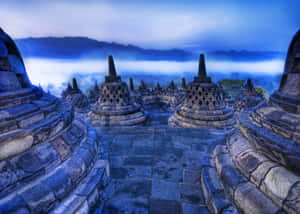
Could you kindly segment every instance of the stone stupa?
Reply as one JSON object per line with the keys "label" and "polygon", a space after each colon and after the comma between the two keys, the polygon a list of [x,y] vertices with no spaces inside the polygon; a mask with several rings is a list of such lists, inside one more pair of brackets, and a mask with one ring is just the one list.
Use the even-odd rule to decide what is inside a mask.
{"label": "stone stupa", "polygon": [[[209,187],[209,181],[213,179],[214,186],[219,186],[223,187],[231,203],[242,213],[281,213],[296,214],[300,213],[300,100],[300,30],[291,42],[287,55],[284,72],[282,76],[279,89],[271,95],[269,102],[262,102],[250,111],[246,111],[239,114],[238,121],[239,128],[228,137],[226,145],[217,145],[214,152],[216,167],[215,173],[213,168],[202,172],[204,183]],[[208,204],[211,208],[215,202],[220,201],[217,195],[213,193],[213,188],[207,188],[206,196]],[[212,195],[212,199],[208,200],[208,197]],[[220,179],[215,179],[217,174]]]}
{"label": "stone stupa", "polygon": [[250,142],[254,145],[266,155],[273,160],[276,161],[289,168],[300,173],[300,30],[294,38],[289,48],[286,60],[284,73],[283,73],[279,89],[270,96],[269,103],[264,102],[255,108],[253,112],[240,114],[239,125],[241,129]]}
{"label": "stone stupa", "polygon": [[246,83],[243,87],[241,92],[240,93],[236,98],[234,104],[234,109],[235,111],[239,111],[248,110],[256,106],[264,100],[263,96],[258,92],[256,90],[251,80],[252,79],[248,79]]}
{"label": "stone stupa", "polygon": [[132,126],[143,125],[146,121],[147,117],[141,109],[140,105],[137,104],[132,101],[127,84],[125,82],[121,81],[121,77],[117,75],[112,55],[111,57],[110,55],[108,60],[109,66],[109,75],[105,77],[105,82],[101,85],[100,92],[100,98],[92,108],[88,115],[90,123],[95,126]]}
{"label": "stone stupa", "polygon": [[87,96],[79,89],[76,78],[73,78],[72,81],[72,87],[69,83],[66,90],[62,92],[62,98],[67,102],[73,106],[76,112],[80,113],[84,113],[88,112],[90,106],[89,103]]}
{"label": "stone stupa", "polygon": [[106,178],[102,156],[99,142],[96,138],[96,133],[95,129],[75,116],[72,106],[45,92],[40,88],[31,84],[27,76],[22,58],[13,40],[0,28],[0,213],[64,213],[87,212],[94,206],[96,201],[100,196]]}
{"label": "stone stupa", "polygon": [[88,99],[89,103],[93,104],[96,103],[100,96],[100,89],[97,82],[96,81],[94,87],[89,90],[88,95]]}
{"label": "stone stupa", "polygon": [[235,121],[233,117],[233,112],[229,109],[225,108],[219,88],[216,84],[212,83],[211,78],[207,76],[206,71],[204,57],[203,53],[200,56],[199,65],[198,76],[195,77],[193,82],[192,82],[187,85],[186,94],[183,103],[179,105],[176,109],[174,113],[169,120],[169,126],[177,126],[189,128],[206,128],[227,129],[231,129],[235,125]]}

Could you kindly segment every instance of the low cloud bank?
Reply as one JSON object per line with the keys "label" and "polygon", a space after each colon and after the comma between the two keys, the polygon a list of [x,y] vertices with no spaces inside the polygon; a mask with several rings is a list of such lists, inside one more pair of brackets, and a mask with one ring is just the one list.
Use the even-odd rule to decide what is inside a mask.
{"label": "low cloud bank", "polygon": [[[56,95],[59,95],[66,85],[67,82],[74,76],[78,77],[79,83],[84,92],[91,88],[95,81],[101,83],[107,73],[107,62],[104,60],[56,60],[32,58],[25,58],[25,63],[28,74],[33,84],[40,85],[45,89]],[[188,81],[191,80],[193,76],[197,74],[198,61],[181,62],[161,61],[115,61],[118,73],[122,76],[125,81],[131,76],[137,81],[144,79],[150,84],[157,82],[165,84],[172,79],[179,83],[182,77],[186,77]],[[245,78],[250,77],[260,79],[264,76],[268,76],[275,77],[265,81],[277,81],[269,87],[271,91],[278,83],[279,79],[277,76],[283,72],[284,61],[280,60],[276,60],[253,62],[245,62],[215,61],[213,60],[206,63],[207,71],[212,78],[216,81],[223,78]]]}

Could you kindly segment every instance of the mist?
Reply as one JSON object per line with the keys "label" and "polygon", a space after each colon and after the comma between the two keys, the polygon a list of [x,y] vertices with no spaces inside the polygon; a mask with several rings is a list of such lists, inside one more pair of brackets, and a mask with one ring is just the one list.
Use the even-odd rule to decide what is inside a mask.
{"label": "mist", "polygon": [[[45,89],[58,96],[72,77],[77,77],[81,90],[86,93],[96,82],[101,83],[107,73],[107,60],[62,60],[34,58],[25,58],[24,60],[27,72],[33,84],[42,86]],[[198,61],[187,61],[183,62],[169,61],[146,61],[124,60],[115,61],[118,74],[121,75],[124,81],[128,81],[129,77],[133,77],[136,85],[143,79],[150,87],[158,82],[162,85],[167,85],[172,79],[179,85],[183,76],[190,82],[197,73],[198,65]],[[274,60],[251,62],[241,62],[225,61],[207,60],[206,65],[208,74],[215,82],[224,78],[241,79],[252,78],[256,83],[266,88],[269,93],[278,86],[281,73],[283,72],[284,60]]]}

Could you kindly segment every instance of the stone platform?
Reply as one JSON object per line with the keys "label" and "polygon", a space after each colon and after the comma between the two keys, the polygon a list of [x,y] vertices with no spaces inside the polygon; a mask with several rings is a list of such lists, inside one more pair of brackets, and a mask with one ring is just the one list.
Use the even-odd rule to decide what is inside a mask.
{"label": "stone platform", "polygon": [[[106,190],[107,194],[107,199],[102,213],[108,214],[121,213],[151,213],[155,214],[164,213],[184,213],[188,214],[199,213],[209,213],[205,201],[201,184],[201,170],[205,167],[213,167],[214,163],[211,155],[216,144],[221,144],[225,143],[225,136],[219,132],[215,133],[202,129],[171,128],[167,126],[167,120],[163,119],[161,124],[146,127],[106,128],[98,129],[105,145],[105,149],[109,151],[109,156],[111,180]],[[100,213],[101,206],[94,213]]]}

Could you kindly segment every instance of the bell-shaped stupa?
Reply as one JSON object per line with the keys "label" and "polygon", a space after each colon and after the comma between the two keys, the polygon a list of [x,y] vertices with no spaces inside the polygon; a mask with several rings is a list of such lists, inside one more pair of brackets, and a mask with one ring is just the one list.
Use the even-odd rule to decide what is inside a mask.
{"label": "bell-shaped stupa", "polygon": [[258,92],[256,90],[251,80],[252,79],[248,79],[246,83],[243,87],[239,95],[236,97],[234,105],[234,110],[236,111],[240,111],[249,110],[254,107],[258,105],[260,103],[264,101],[264,97]]}
{"label": "bell-shaped stupa", "polygon": [[80,113],[84,113],[88,112],[90,105],[87,96],[79,89],[76,78],[73,78],[72,81],[72,86],[69,84],[68,83],[67,89],[62,92],[62,98],[67,102],[73,106],[76,112]]}
{"label": "bell-shaped stupa", "polygon": [[109,56],[109,75],[105,77],[105,82],[101,85],[100,92],[100,97],[89,113],[89,120],[92,125],[97,126],[130,126],[143,125],[146,121],[147,117],[141,109],[140,105],[134,103],[131,99],[129,90],[127,84],[121,80],[120,76],[117,75],[114,63],[112,56]]}
{"label": "bell-shaped stupa", "polygon": [[[106,177],[101,153],[100,144],[96,138],[96,133],[95,129],[75,116],[72,106],[43,91],[42,89],[31,84],[27,76],[22,58],[14,42],[5,32],[0,29],[0,213],[59,213],[88,212],[94,205],[96,201],[94,193],[101,193]],[[87,203],[90,197],[91,203]]]}
{"label": "bell-shaped stupa", "polygon": [[198,76],[195,77],[193,82],[189,83],[187,86],[185,97],[183,103],[179,105],[176,109],[174,113],[169,120],[169,126],[177,126],[189,128],[208,128],[227,129],[231,129],[235,125],[235,121],[233,117],[233,112],[229,109],[225,108],[219,88],[216,84],[212,83],[211,78],[207,76],[206,71],[204,57],[203,53],[200,56],[199,65]]}

